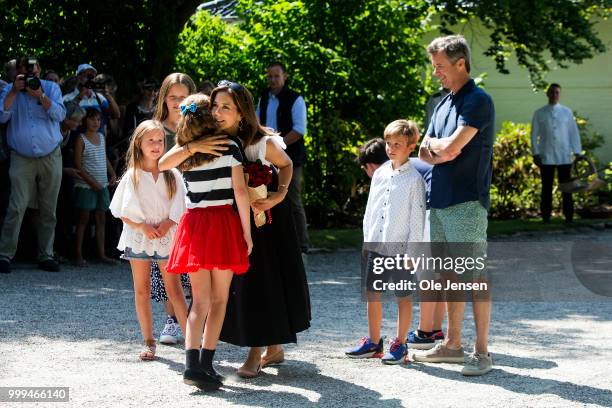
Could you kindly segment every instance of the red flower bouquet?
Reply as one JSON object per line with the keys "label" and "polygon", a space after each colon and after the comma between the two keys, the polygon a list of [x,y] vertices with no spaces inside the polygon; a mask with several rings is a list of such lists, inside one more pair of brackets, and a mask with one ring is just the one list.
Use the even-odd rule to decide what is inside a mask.
{"label": "red flower bouquet", "polygon": [[[245,172],[246,172],[245,177],[247,181],[247,185],[249,194],[250,202],[267,198],[268,194],[267,187],[273,180],[273,173],[271,167],[263,164],[259,159],[255,162],[250,162],[246,165]],[[254,215],[255,225],[259,227],[272,222],[270,210]]]}

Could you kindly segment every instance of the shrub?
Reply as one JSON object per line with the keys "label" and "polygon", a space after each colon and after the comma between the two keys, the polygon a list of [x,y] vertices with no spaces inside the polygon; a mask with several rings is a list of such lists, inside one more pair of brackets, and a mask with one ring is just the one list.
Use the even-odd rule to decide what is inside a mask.
{"label": "shrub", "polygon": [[510,122],[503,122],[501,131],[496,135],[493,158],[493,176],[491,190],[491,206],[490,213],[493,218],[518,218],[536,214],[540,204],[541,181],[538,167],[534,164],[530,146],[530,125]]}

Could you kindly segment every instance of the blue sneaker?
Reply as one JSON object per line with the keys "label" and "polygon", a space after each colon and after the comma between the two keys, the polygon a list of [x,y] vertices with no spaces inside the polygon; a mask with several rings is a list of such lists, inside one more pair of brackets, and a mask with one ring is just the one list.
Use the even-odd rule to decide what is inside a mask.
{"label": "blue sneaker", "polygon": [[373,343],[368,336],[364,336],[360,341],[358,345],[344,352],[349,358],[365,358],[376,357],[381,355],[383,351],[383,338],[380,339],[378,343]]}
{"label": "blue sneaker", "polygon": [[422,350],[428,350],[434,347],[436,343],[436,340],[433,335],[429,337],[423,337],[419,336],[418,331],[414,330],[408,334],[408,338],[407,343],[409,348],[413,349]]}
{"label": "blue sneaker", "polygon": [[383,364],[401,364],[404,360],[407,354],[407,347],[405,343],[400,342],[398,338],[394,338],[390,343],[390,347],[388,352],[383,356],[381,360]]}

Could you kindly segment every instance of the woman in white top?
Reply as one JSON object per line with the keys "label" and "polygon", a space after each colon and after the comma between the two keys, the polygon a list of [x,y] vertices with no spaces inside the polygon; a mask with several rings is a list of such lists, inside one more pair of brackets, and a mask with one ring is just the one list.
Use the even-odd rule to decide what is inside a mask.
{"label": "woman in white top", "polygon": [[292,161],[284,151],[285,145],[282,138],[272,134],[270,130],[261,126],[256,116],[252,95],[243,85],[223,80],[211,94],[212,110],[219,127],[219,132],[237,137],[243,142],[246,159],[251,162],[259,161],[278,170],[268,186],[268,197],[251,202],[254,214],[269,210],[272,222],[256,228],[252,217],[251,231],[253,243],[253,251],[250,257],[251,266],[248,273],[234,276],[225,319],[220,338],[224,342],[250,348],[246,360],[237,372],[240,377],[249,378],[259,375],[262,368],[283,362],[284,358],[283,344],[298,342],[296,334],[305,330],[311,325],[310,300],[307,281],[290,204],[286,198],[287,188],[292,176]]}
{"label": "woman in white top", "polygon": [[167,293],[181,327],[184,332],[187,315],[187,305],[181,287],[178,275],[170,275],[166,273],[166,265],[177,225],[185,209],[185,190],[180,173],[176,170],[158,171],[158,160],[164,154],[165,135],[163,126],[160,122],[148,120],[141,123],[136,129],[131,139],[127,155],[127,170],[118,186],[110,206],[112,214],[123,221],[124,225],[118,248],[125,253],[121,257],[130,261],[134,281],[135,301],[136,310],[145,345],[139,355],[142,360],[151,360],[155,358],[156,344],[153,335],[151,302],[149,298],[150,288],[150,268],[152,260],[157,262],[164,279]]}

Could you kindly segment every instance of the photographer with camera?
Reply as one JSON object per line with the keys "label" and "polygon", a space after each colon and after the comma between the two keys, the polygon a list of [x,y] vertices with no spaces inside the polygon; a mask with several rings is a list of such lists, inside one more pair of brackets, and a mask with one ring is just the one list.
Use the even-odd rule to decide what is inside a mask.
{"label": "photographer with camera", "polygon": [[[95,76],[94,81],[94,86],[93,90],[106,98],[109,102],[110,112],[116,111],[120,113],[121,118],[125,117],[125,113],[121,112],[122,108],[116,103],[115,96],[117,89],[117,85],[112,76],[104,73],[100,73]],[[106,131],[105,138],[106,138],[108,154],[112,157],[113,146],[121,139],[121,124],[119,119],[105,114],[102,117],[102,125],[106,127]]]}
{"label": "photographer with camera", "polygon": [[16,251],[20,229],[26,208],[32,199],[37,200],[40,213],[38,224],[38,252],[39,268],[48,271],[59,271],[59,265],[53,258],[53,249],[56,220],[56,206],[62,175],[62,160],[60,148],[62,137],[59,124],[64,120],[66,111],[62,101],[60,87],[53,82],[39,79],[40,69],[39,62],[35,58],[25,57],[18,60],[16,80],[0,93],[0,122],[7,123],[7,141],[11,151],[9,172],[11,185],[9,204],[0,237],[0,273],[10,273],[10,262]]}
{"label": "photographer with camera", "polygon": [[[94,80],[97,72],[95,68],[89,64],[82,64],[77,67],[76,74],[77,84],[73,91],[66,94],[63,98],[64,102],[76,101],[83,109],[92,108],[100,111],[106,117],[116,119],[120,117],[120,110],[118,105],[110,93],[106,92],[104,86],[100,87]],[[107,121],[103,119],[99,132],[105,133],[105,125]],[[94,89],[98,86],[98,90]],[[105,90],[100,92],[103,88]]]}

